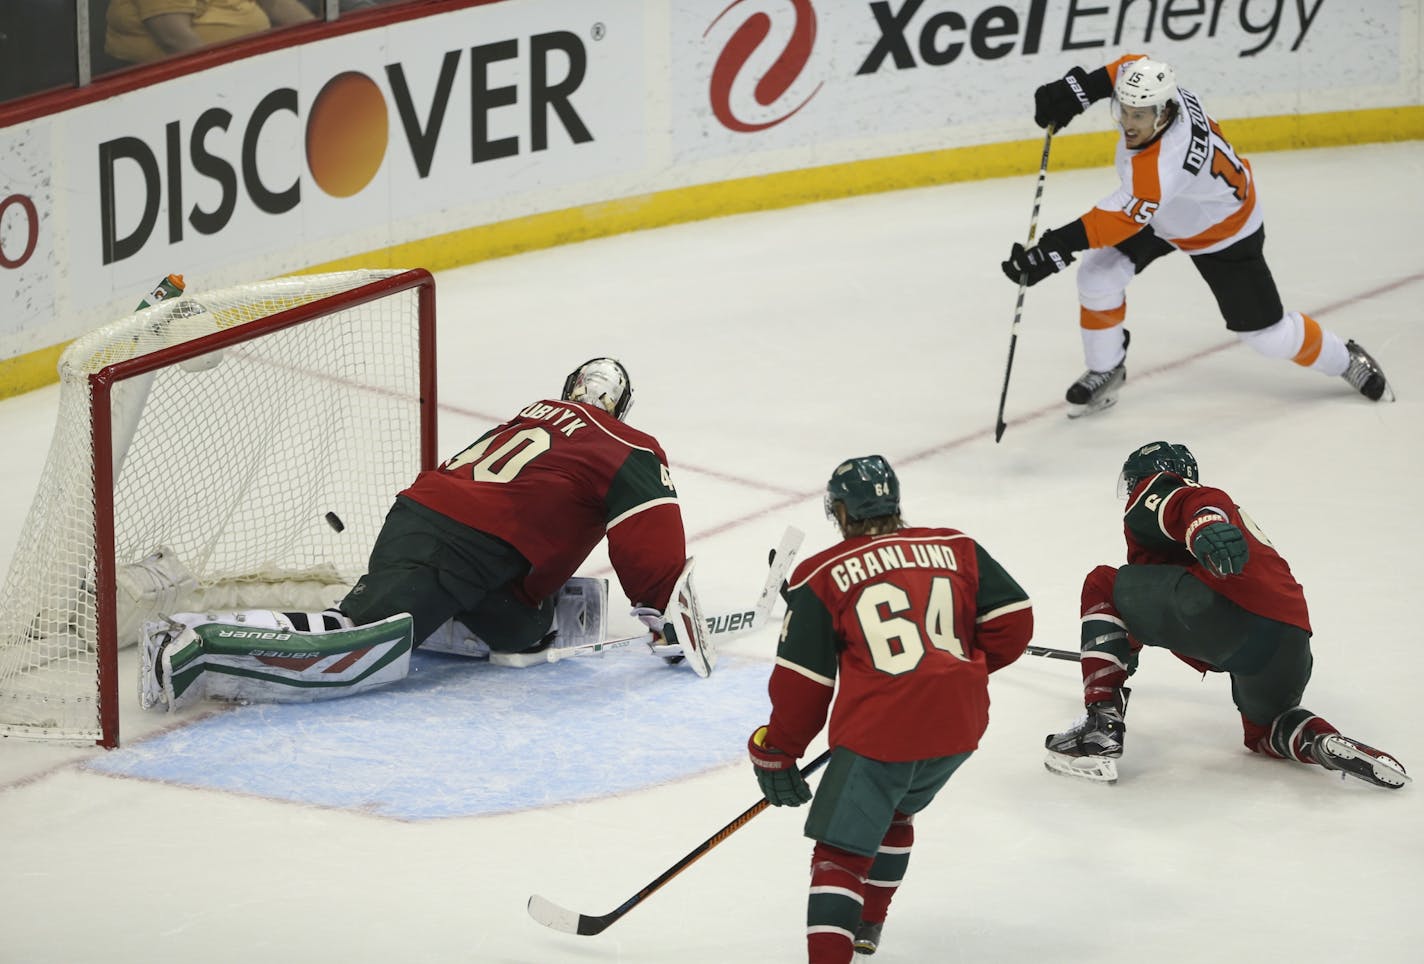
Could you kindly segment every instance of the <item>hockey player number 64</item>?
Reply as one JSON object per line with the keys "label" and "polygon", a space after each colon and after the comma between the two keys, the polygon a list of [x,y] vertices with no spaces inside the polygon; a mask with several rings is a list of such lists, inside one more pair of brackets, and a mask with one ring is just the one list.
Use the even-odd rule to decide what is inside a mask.
{"label": "hockey player number 64", "polygon": [[[857,598],[855,610],[874,665],[879,670],[893,676],[912,671],[918,666],[925,652],[925,641],[919,624],[903,615],[911,610],[911,601],[904,590],[890,582],[867,585]],[[933,578],[922,624],[932,645],[962,660],[967,659],[962,643],[955,631],[952,580],[942,576]],[[887,616],[882,618],[882,606]]]}

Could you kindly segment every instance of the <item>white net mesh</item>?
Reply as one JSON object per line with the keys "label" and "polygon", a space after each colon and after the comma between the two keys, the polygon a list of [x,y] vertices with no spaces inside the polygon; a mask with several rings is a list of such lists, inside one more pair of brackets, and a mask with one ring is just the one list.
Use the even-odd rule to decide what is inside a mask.
{"label": "white net mesh", "polygon": [[[139,623],[157,611],[237,605],[264,608],[319,609],[332,603],[363,571],[375,536],[396,493],[413,479],[421,464],[421,364],[417,291],[407,289],[355,307],[353,290],[398,272],[359,271],[279,280],[180,297],[139,312],[74,341],[60,360],[61,398],[51,448],[0,597],[0,734],[83,740],[100,739],[96,619],[96,577],[96,499],[111,499],[114,518],[113,556],[120,584],[119,645],[133,644]],[[108,366],[218,332],[225,332],[223,350],[113,383],[110,410],[113,439],[114,492],[95,492],[90,376]],[[174,565],[192,576],[198,595],[157,592],[133,602],[123,587],[153,582],[152,569],[133,565],[161,549],[168,576]],[[327,298],[313,319],[242,341],[260,319]]]}

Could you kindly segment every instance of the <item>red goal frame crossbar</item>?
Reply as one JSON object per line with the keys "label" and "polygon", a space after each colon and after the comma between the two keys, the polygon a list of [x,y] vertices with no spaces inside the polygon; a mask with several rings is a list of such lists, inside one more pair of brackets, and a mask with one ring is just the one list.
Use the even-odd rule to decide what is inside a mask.
{"label": "red goal frame crossbar", "polygon": [[418,294],[420,470],[434,468],[437,456],[437,427],[435,289],[433,276],[424,269],[413,269],[290,309],[227,331],[214,332],[191,341],[108,365],[90,376],[90,410],[93,452],[94,516],[99,717],[101,736],[95,743],[108,749],[119,746],[119,713],[117,667],[116,564],[114,557],[114,534],[111,393],[118,382],[312,320],[332,311],[333,300],[344,310],[415,288]]}

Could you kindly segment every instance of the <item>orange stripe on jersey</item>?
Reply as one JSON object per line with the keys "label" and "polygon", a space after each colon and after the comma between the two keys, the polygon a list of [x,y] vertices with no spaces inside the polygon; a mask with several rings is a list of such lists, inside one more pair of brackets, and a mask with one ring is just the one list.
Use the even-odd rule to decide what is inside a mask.
{"label": "orange stripe on jersey", "polygon": [[1301,317],[1304,323],[1304,336],[1301,348],[1291,360],[1298,365],[1308,367],[1316,361],[1321,351],[1323,344],[1322,327],[1312,318],[1302,312]]}
{"label": "orange stripe on jersey", "polygon": [[1125,301],[1117,308],[1105,310],[1095,310],[1080,306],[1080,328],[1094,330],[1102,330],[1109,329],[1121,324],[1125,321]]}
{"label": "orange stripe on jersey", "polygon": [[1244,158],[1240,158],[1248,174],[1252,174],[1249,178],[1247,196],[1235,212],[1199,234],[1186,238],[1168,239],[1181,250],[1189,252],[1204,249],[1227,239],[1234,235],[1244,226],[1254,210],[1256,199],[1254,178],[1249,162]]}
{"label": "orange stripe on jersey", "polygon": [[1142,225],[1130,216],[1121,211],[1110,211],[1094,208],[1084,214],[1082,219],[1091,249],[1113,246],[1136,234],[1142,229]]}
{"label": "orange stripe on jersey", "polygon": [[1161,200],[1161,186],[1158,171],[1161,142],[1156,141],[1136,154],[1132,159],[1132,178],[1131,189],[1133,200],[1128,211],[1111,211],[1094,208],[1082,217],[1090,246],[1096,248],[1113,246],[1138,233],[1149,220]]}

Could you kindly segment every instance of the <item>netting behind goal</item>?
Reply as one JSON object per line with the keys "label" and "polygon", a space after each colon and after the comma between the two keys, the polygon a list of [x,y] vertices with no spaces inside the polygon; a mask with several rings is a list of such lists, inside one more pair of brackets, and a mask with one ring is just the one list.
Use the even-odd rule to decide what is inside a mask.
{"label": "netting behind goal", "polygon": [[0,597],[0,734],[118,744],[118,686],[116,673],[118,647],[136,643],[142,622],[160,612],[225,608],[320,609],[335,602],[365,569],[371,544],[395,495],[435,459],[434,287],[428,272],[348,271],[182,294],[77,339],[62,355],[59,411],[51,447]]}

